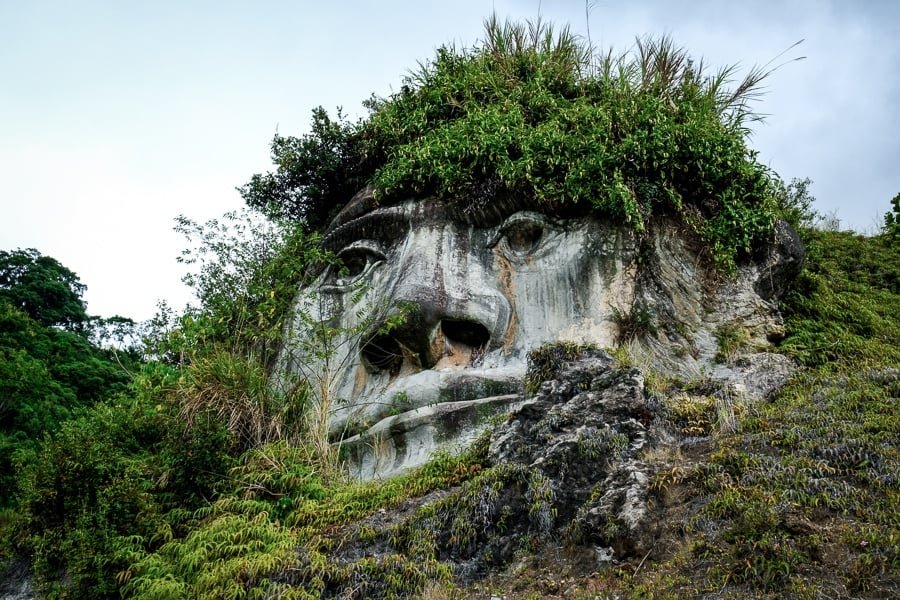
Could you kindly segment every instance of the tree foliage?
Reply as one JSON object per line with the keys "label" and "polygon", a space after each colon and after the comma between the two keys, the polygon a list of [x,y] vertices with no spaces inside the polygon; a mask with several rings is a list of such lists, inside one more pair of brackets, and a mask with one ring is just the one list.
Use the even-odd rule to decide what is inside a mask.
{"label": "tree foliage", "polygon": [[214,496],[214,486],[224,478],[232,464],[232,439],[221,423],[210,417],[189,427],[180,417],[178,403],[171,393],[177,375],[171,368],[157,364],[144,367],[132,383],[129,395],[96,404],[48,435],[19,476],[19,501],[14,540],[32,559],[32,572],[43,597],[117,598],[123,575],[148,547],[188,526],[186,516]]}
{"label": "tree foliage", "polygon": [[0,251],[0,299],[5,300],[13,306],[23,311],[41,325],[62,327],[68,329],[79,329],[88,319],[82,295],[87,288],[79,280],[76,274],[51,257],[42,255],[36,250],[32,248],[26,250]]}
{"label": "tree foliage", "polygon": [[138,357],[133,353],[104,349],[91,342],[93,326],[115,321],[124,326],[131,321],[119,317],[109,320],[88,317],[81,295],[86,288],[74,273],[56,260],[32,249],[0,253],[0,392],[0,506],[10,501],[18,468],[13,457],[19,453],[22,463],[33,452],[42,438],[83,409],[126,389],[129,378],[128,369],[134,367]]}
{"label": "tree foliage", "polygon": [[896,244],[900,244],[900,192],[891,200],[892,210],[886,213],[884,217],[884,232],[889,239]]}
{"label": "tree foliage", "polygon": [[149,332],[152,353],[175,362],[189,362],[193,354],[226,349],[244,357],[252,357],[267,365],[273,360],[282,334],[283,318],[293,300],[300,282],[314,263],[327,259],[327,254],[319,248],[318,236],[308,234],[295,222],[278,219],[266,219],[259,212],[247,210],[226,213],[219,218],[200,223],[183,216],[177,217],[175,230],[185,236],[188,246],[177,260],[191,269],[181,280],[194,291],[197,302],[180,314],[163,305]]}
{"label": "tree foliage", "polygon": [[275,172],[254,175],[250,181],[239,189],[248,206],[261,210],[276,218],[293,218],[305,223],[311,230],[320,230],[327,226],[331,217],[366,183],[365,159],[358,134],[359,125],[347,121],[339,110],[336,119],[332,120],[322,106],[313,109],[310,133],[298,138],[276,134],[271,144],[272,158],[277,167]]}

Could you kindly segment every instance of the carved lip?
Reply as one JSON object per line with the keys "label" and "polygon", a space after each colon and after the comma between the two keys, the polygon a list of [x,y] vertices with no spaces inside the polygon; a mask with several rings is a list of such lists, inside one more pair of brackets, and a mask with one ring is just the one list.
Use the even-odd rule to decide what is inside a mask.
{"label": "carved lip", "polygon": [[405,400],[410,410],[430,405],[473,400],[502,395],[521,393],[524,388],[523,382],[525,371],[524,365],[515,364],[501,367],[482,368],[478,367],[434,369],[427,370],[401,378],[394,382],[380,395],[389,402]]}
{"label": "carved lip", "polygon": [[[462,401],[447,402],[418,408],[399,414],[385,417],[363,432],[343,440],[343,444],[354,443],[369,436],[382,433],[396,433],[396,431],[408,431],[435,421],[444,421],[452,418],[455,413],[470,413],[479,407],[488,407],[492,408],[513,405],[524,400],[520,393],[508,394]],[[446,429],[452,429],[445,424]]]}
{"label": "carved lip", "polygon": [[[388,386],[367,397],[362,397],[342,415],[338,416],[336,425],[340,425],[351,417],[353,409],[362,410],[360,416],[365,415],[367,420],[374,425],[388,417],[411,418],[423,413],[420,409],[455,403],[467,403],[501,396],[520,395],[524,393],[525,364],[518,363],[496,367],[470,367],[462,369],[430,369],[396,379]],[[372,430],[371,425],[362,432],[364,434]]]}
{"label": "carved lip", "polygon": [[341,441],[341,449],[346,455],[349,472],[362,479],[397,475],[409,468],[424,464],[438,448],[442,448],[454,452],[471,444],[484,429],[492,416],[512,411],[527,402],[520,393],[516,393],[466,401],[450,402],[418,408],[399,415],[385,417],[365,431]]}

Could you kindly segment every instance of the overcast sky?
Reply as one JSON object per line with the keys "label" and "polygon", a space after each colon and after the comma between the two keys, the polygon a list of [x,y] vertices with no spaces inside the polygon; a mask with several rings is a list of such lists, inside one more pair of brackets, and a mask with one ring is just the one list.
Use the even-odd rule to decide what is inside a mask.
{"label": "overcast sky", "polygon": [[594,0],[587,22],[584,1],[332,1],[156,1],[151,2],[2,0],[0,10],[0,250],[34,247],[74,270],[86,286],[89,313],[148,319],[161,298],[179,307],[190,297],[179,281],[184,269],[175,260],[184,243],[171,229],[176,214],[203,220],[242,206],[236,187],[270,166],[268,145],[274,132],[299,136],[307,131],[311,108],[319,105],[361,116],[361,100],[397,89],[404,74],[446,41],[469,46],[481,35],[483,19],[494,9],[501,17],[532,18],[537,15],[585,34],[588,21],[593,44],[625,51],[639,34],[670,34],[678,44],[715,65],[740,63],[744,68],[765,64],[802,38],[805,42],[782,58],[808,57],[778,69],[768,81],[768,94],[756,108],[769,116],[750,141],[762,160],[786,179],[810,177],[820,211],[836,213],[844,227],[871,232],[900,188],[900,1],[680,1]]}

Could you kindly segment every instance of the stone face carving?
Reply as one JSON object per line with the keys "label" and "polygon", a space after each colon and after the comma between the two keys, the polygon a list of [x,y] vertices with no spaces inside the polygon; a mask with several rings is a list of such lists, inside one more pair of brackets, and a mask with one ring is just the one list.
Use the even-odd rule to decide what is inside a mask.
{"label": "stone face carving", "polygon": [[[343,260],[345,269],[327,269],[298,296],[295,319],[282,356],[282,369],[312,377],[331,403],[330,429],[334,437],[345,439],[352,468],[362,477],[389,475],[425,461],[437,447],[458,445],[473,438],[491,414],[510,411],[521,402],[527,352],[547,342],[568,341],[611,348],[631,336],[634,350],[666,371],[695,374],[712,361],[715,328],[734,322],[750,329],[749,342],[760,347],[780,331],[780,319],[771,301],[781,284],[760,285],[760,274],[787,280],[791,266],[779,268],[779,245],[758,265],[750,265],[722,286],[709,277],[697,253],[675,225],[661,224],[641,239],[628,228],[609,225],[592,216],[550,215],[514,202],[496,202],[486,210],[462,212],[437,201],[423,200],[382,207],[376,206],[370,189],[363,189],[332,223],[323,243]],[[307,342],[321,324],[327,324],[330,336],[317,348]]]}

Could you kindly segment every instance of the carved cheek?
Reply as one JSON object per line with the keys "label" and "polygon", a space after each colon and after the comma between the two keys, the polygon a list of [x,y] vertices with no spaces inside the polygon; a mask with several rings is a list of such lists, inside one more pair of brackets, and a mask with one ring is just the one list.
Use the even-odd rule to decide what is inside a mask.
{"label": "carved cheek", "polygon": [[495,247],[493,253],[498,289],[506,300],[510,308],[510,315],[503,336],[503,348],[504,354],[509,354],[515,344],[517,331],[519,326],[517,312],[514,270],[508,259]]}
{"label": "carved cheek", "polygon": [[564,331],[578,325],[587,313],[596,309],[584,297],[598,287],[594,275],[596,258],[585,251],[585,241],[581,231],[577,229],[556,239],[552,246],[539,253],[511,260],[498,250],[495,251],[495,265],[500,289],[513,308],[513,317],[510,321],[507,349],[528,350],[545,342],[558,340]]}

